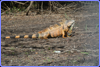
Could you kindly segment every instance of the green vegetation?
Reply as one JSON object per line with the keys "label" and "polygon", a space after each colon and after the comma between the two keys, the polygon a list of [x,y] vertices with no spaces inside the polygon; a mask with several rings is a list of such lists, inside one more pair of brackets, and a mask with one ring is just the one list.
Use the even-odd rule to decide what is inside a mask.
{"label": "green vegetation", "polygon": [[66,18],[70,19],[66,14],[65,12],[65,18],[68,19]]}
{"label": "green vegetation", "polygon": [[43,62],[47,62],[46,61],[48,62],[52,61],[47,57],[45,61],[44,59]]}
{"label": "green vegetation", "polygon": [[48,50],[50,50],[50,47],[48,47]]}
{"label": "green vegetation", "polygon": [[32,52],[36,51],[34,49],[32,50],[31,48],[31,52]]}
{"label": "green vegetation", "polygon": [[80,59],[80,57],[77,58]]}
{"label": "green vegetation", "polygon": [[25,52],[26,55],[28,55],[28,52]]}
{"label": "green vegetation", "polygon": [[43,62],[46,62],[44,59]]}
{"label": "green vegetation", "polygon": [[10,11],[15,13],[16,12],[22,11],[26,9],[24,9],[13,7],[13,9],[12,7]]}
{"label": "green vegetation", "polygon": [[12,48],[11,46],[11,50],[14,50],[13,46]]}
{"label": "green vegetation", "polygon": [[88,55],[90,53],[86,52],[82,52],[80,53]]}
{"label": "green vegetation", "polygon": [[16,53],[12,52],[13,55]]}
{"label": "green vegetation", "polygon": [[2,66],[4,63],[5,62],[1,62]]}
{"label": "green vegetation", "polygon": [[47,61],[50,62],[50,60],[47,56]]}
{"label": "green vegetation", "polygon": [[3,55],[6,57],[8,55]]}
{"label": "green vegetation", "polygon": [[50,62],[50,59],[48,59],[48,62]]}
{"label": "green vegetation", "polygon": [[79,63],[75,60],[73,60],[73,64],[77,64]]}
{"label": "green vegetation", "polygon": [[96,30],[99,26],[99,25],[98,23],[96,26]]}

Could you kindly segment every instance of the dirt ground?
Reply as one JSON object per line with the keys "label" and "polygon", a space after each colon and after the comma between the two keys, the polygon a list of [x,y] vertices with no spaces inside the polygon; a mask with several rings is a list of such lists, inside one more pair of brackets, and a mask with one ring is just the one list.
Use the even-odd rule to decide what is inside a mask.
{"label": "dirt ground", "polygon": [[[24,38],[16,39],[4,39],[6,40],[1,39],[1,62],[2,66],[95,66],[99,65],[99,4],[94,7],[95,6],[85,6],[85,7],[75,11],[76,10],[72,10],[72,11],[68,13],[66,11],[67,16],[71,17],[70,18],[75,20],[75,25],[73,31],[74,32],[75,32],[73,37],[61,38],[63,37],[51,38],[44,40],[46,39],[33,39],[29,38],[25,39]],[[64,14],[50,14],[52,15],[45,14],[45,15],[27,16],[19,16],[5,15],[1,16],[1,36],[16,35],[20,35],[37,33],[37,32],[50,26],[51,25],[56,24],[62,20],[65,17]],[[57,54],[57,51],[60,51],[60,53],[58,52]]]}

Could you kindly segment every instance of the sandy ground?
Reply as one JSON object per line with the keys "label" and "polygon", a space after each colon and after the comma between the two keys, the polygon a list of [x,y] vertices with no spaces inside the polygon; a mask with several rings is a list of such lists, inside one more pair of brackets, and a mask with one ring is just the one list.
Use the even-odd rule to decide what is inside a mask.
{"label": "sandy ground", "polygon": [[[9,39],[1,40],[1,60],[2,66],[97,66],[99,63],[99,11],[98,4],[97,8],[95,8],[92,6],[87,8],[87,7],[82,10],[81,9],[73,13],[72,13],[73,11],[69,13],[66,13],[70,18],[75,20],[75,26],[73,30],[73,32],[75,32],[74,36],[72,37],[63,38],[61,37],[45,39],[33,39],[29,38],[25,39],[24,38],[16,39]],[[56,24],[62,20],[65,17],[64,14],[55,14],[47,15],[48,14],[41,16],[42,15],[30,16],[19,16],[5,15],[1,16],[1,36],[16,35],[22,35],[27,34],[29,35],[37,32],[50,26],[51,25]],[[60,53],[55,53],[55,51],[60,51]]]}

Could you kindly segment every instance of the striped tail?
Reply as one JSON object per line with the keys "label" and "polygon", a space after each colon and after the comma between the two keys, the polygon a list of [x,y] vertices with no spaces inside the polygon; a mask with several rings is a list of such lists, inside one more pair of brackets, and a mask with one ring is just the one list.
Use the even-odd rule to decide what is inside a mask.
{"label": "striped tail", "polygon": [[38,38],[39,36],[38,32],[37,34],[29,35],[24,35],[12,36],[0,37],[3,39],[16,38]]}

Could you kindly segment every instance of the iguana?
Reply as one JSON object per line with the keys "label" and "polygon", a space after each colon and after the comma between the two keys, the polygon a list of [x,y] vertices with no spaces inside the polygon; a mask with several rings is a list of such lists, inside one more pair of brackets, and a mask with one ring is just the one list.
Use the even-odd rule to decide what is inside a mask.
{"label": "iguana", "polygon": [[50,27],[38,32],[37,34],[29,35],[24,35],[12,36],[0,37],[4,39],[13,38],[37,38],[46,39],[50,37],[57,37],[62,35],[63,38],[70,37],[71,37],[72,30],[75,22],[74,20],[63,20],[63,21],[58,24],[59,25],[56,24],[52,26],[50,26]]}

